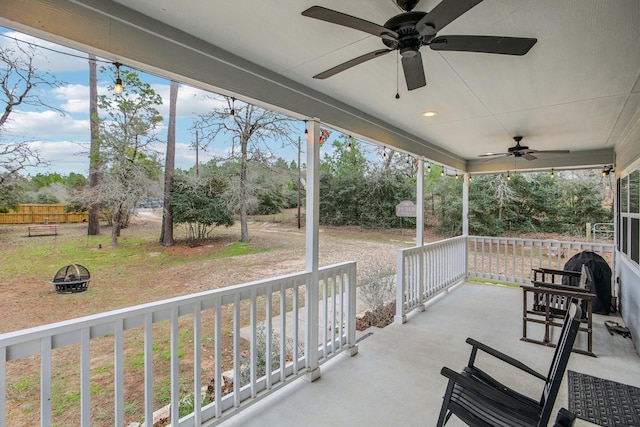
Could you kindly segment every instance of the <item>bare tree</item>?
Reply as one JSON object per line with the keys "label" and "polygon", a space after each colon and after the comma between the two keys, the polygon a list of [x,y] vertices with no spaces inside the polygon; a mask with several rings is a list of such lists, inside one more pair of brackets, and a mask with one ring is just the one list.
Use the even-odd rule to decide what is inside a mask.
{"label": "bare tree", "polygon": [[89,55],[89,77],[90,82],[89,86],[90,90],[90,132],[91,142],[90,147],[89,184],[88,235],[96,235],[100,234],[99,219],[98,187],[99,185],[99,160],[100,150],[99,127],[97,86],[96,57],[93,55]]}
{"label": "bare tree", "polygon": [[112,246],[118,246],[118,238],[122,229],[128,226],[131,216],[135,209],[137,202],[149,196],[157,181],[153,179],[153,171],[161,172],[154,160],[147,161],[144,155],[134,161],[130,159],[115,163],[100,176],[100,201],[109,208],[110,221],[112,226],[111,239]]}
{"label": "bare tree", "polygon": [[175,162],[176,108],[179,85],[177,81],[171,81],[170,92],[170,106],[165,164],[164,181],[163,214],[162,228],[161,232],[160,241],[163,246],[174,246],[172,208],[170,199],[172,180],[175,167]]}
{"label": "bare tree", "polygon": [[290,117],[224,96],[224,106],[219,107],[206,114],[200,115],[194,126],[206,141],[212,142],[217,139],[231,138],[232,145],[230,156],[240,161],[239,197],[237,209],[240,218],[241,228],[241,242],[249,242],[247,211],[250,194],[248,190],[248,164],[253,159],[255,154],[262,152],[261,147],[268,149],[269,143],[294,143],[292,138],[295,133],[293,129],[293,121]]}
{"label": "bare tree", "polygon": [[512,188],[508,184],[508,179],[502,174],[497,174],[490,187],[496,204],[498,208],[498,219],[501,221],[503,218],[503,214],[505,206],[512,203],[516,200],[516,196]]}
{"label": "bare tree", "polygon": [[386,146],[385,148],[384,146],[382,153],[383,170],[387,171],[390,170],[394,156],[396,152],[395,150],[391,149],[387,150]]}
{"label": "bare tree", "polygon": [[[38,109],[55,111],[64,116],[64,112],[59,108],[49,104],[40,97],[42,91],[35,89],[60,87],[61,83],[50,73],[38,70],[34,67],[34,59],[37,53],[31,45],[22,46],[16,40],[15,47],[0,47],[0,64],[0,105],[4,106],[0,114],[0,137],[2,137],[5,126],[10,120],[11,115],[18,108],[27,106]],[[41,157],[40,153],[29,145],[29,141],[5,141],[3,137],[0,141],[0,186],[9,182],[11,177],[16,175],[27,167],[47,165],[46,161]]]}

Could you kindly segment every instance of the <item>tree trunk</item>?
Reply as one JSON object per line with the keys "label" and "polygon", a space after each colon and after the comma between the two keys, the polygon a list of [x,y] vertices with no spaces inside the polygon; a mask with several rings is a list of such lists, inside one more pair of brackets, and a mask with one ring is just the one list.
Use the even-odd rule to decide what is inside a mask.
{"label": "tree trunk", "polygon": [[241,154],[242,152],[241,161],[240,184],[240,211],[241,233],[241,242],[249,242],[248,222],[247,213],[247,148],[248,140],[244,138],[241,142]]}
{"label": "tree trunk", "polygon": [[99,128],[97,98],[96,57],[89,54],[90,88],[90,136],[91,140],[90,149],[89,184],[88,235],[100,235],[99,218],[99,205],[98,198],[99,176],[99,159],[100,151]]}
{"label": "tree trunk", "polygon": [[121,218],[122,216],[119,208],[115,216],[113,225],[112,226],[111,239],[111,243],[113,247],[117,247],[118,245],[118,237],[120,233],[121,225]]}
{"label": "tree trunk", "polygon": [[170,108],[168,128],[166,156],[165,163],[164,186],[163,215],[162,227],[160,241],[163,246],[174,246],[172,211],[170,201],[171,183],[175,167],[175,135],[176,107],[179,83],[171,80],[170,93]]}

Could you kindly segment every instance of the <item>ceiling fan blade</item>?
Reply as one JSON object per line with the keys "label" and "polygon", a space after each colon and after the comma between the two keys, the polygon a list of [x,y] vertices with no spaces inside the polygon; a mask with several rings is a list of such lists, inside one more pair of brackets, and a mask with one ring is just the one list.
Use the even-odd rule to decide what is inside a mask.
{"label": "ceiling fan blade", "polygon": [[362,31],[383,38],[389,38],[397,40],[399,36],[395,31],[386,28],[382,26],[353,16],[319,6],[313,6],[301,13],[305,16],[340,25]]}
{"label": "ceiling fan blade", "polygon": [[526,153],[521,156],[527,160],[532,161],[530,160],[535,160],[538,158],[530,153]]}
{"label": "ceiling fan blade", "polygon": [[336,66],[314,76],[313,79],[325,79],[343,71],[367,61],[386,54],[392,51],[394,49],[380,49],[355,58]]}
{"label": "ceiling fan blade", "polygon": [[531,152],[547,154],[563,154],[570,153],[570,150],[530,150]]}
{"label": "ceiling fan blade", "polygon": [[479,155],[479,157],[486,157],[503,156],[507,156],[512,154],[510,153],[487,153]]}
{"label": "ceiling fan blade", "polygon": [[435,34],[447,25],[482,1],[483,0],[443,0],[435,7],[416,24],[416,29],[420,34],[422,36]]}
{"label": "ceiling fan blade", "polygon": [[515,55],[525,55],[538,40],[534,38],[507,37],[495,36],[479,36],[453,35],[451,36],[441,36],[434,38],[429,45],[432,50],[480,52],[487,53]]}
{"label": "ceiling fan blade", "polygon": [[402,57],[402,64],[405,76],[407,87],[409,91],[425,86],[426,82],[422,59],[419,50],[414,57]]}
{"label": "ceiling fan blade", "polygon": [[502,158],[506,158],[510,156],[510,154],[508,153],[495,153],[497,154],[481,155],[479,157],[483,158],[479,161],[486,162],[487,162]]}

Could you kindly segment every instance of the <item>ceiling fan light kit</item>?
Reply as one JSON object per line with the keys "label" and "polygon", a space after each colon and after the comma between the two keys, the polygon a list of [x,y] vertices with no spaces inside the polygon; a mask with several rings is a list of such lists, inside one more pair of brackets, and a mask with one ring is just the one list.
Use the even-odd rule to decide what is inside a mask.
{"label": "ceiling fan light kit", "polygon": [[601,175],[604,177],[609,175],[610,173],[615,172],[613,166],[611,165],[605,165],[602,170]]}
{"label": "ceiling fan light kit", "polygon": [[375,50],[338,65],[314,76],[317,79],[325,79],[362,63],[397,50],[401,55],[406,84],[409,91],[425,86],[426,80],[420,48],[428,45],[432,50],[447,51],[458,51],[514,55],[525,55],[538,40],[534,38],[506,37],[498,36],[455,35],[437,36],[438,32],[482,1],[483,0],[443,0],[429,12],[413,11],[420,0],[396,0],[397,5],[405,12],[390,18],[383,26],[362,19],[320,6],[313,6],[302,12],[302,15],[365,32],[381,38],[382,42],[387,48]]}

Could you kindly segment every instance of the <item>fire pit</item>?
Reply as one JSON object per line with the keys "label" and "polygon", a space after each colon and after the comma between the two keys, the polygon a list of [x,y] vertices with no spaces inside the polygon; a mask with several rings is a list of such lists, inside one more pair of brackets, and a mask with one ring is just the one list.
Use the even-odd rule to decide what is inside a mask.
{"label": "fire pit", "polygon": [[88,283],[91,279],[90,274],[87,268],[78,264],[72,264],[64,267],[60,268],[54,277],[49,283],[55,285],[56,291],[58,293],[71,293],[82,292],[87,290]]}

